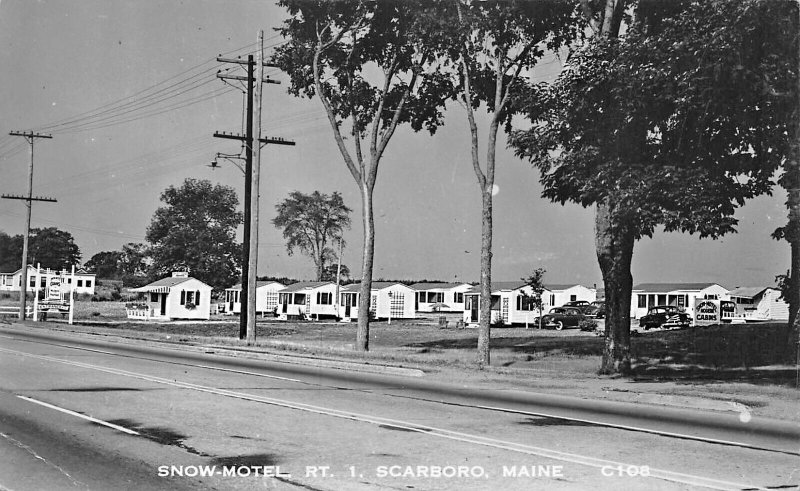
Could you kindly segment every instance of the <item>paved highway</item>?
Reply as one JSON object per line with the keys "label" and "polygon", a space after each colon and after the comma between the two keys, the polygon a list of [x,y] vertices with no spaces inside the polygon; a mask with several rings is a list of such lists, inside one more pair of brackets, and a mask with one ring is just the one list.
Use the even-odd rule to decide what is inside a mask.
{"label": "paved highway", "polygon": [[800,483],[800,434],[796,427],[745,417],[526,394],[512,391],[487,391],[429,383],[424,378],[382,375],[216,355],[202,351],[114,342],[15,326],[0,331],[0,490],[67,489],[498,489],[767,489],[795,487]]}

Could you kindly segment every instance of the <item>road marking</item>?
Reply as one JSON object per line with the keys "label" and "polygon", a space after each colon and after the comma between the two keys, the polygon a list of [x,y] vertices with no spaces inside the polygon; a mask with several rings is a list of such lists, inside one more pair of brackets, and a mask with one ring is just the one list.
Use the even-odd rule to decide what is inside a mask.
{"label": "road marking", "polygon": [[[489,406],[473,404],[468,404],[394,394],[389,392],[365,389],[356,389],[362,392],[423,401],[431,403],[450,405],[517,414],[545,417],[591,424],[597,426],[651,434],[673,438],[717,444],[792,455],[800,455],[800,451],[777,450],[731,440],[726,440],[655,429],[638,426],[633,426],[575,417],[560,416],[547,413],[527,411],[497,406]],[[38,344],[45,344],[77,350],[82,350],[116,356],[145,360],[156,361],[160,363],[236,373],[273,379],[308,385],[339,388],[335,386],[319,384],[301,380],[249,371],[205,365],[200,365],[163,360],[141,356],[135,356],[64,344],[43,342]],[[750,419],[745,406],[739,417],[745,422],[744,418]],[[0,338],[6,338],[26,342],[30,341],[8,336],[0,335]]]}
{"label": "road marking", "polygon": [[[5,352],[41,360],[58,363],[137,379],[170,386],[292,409],[349,420],[381,425],[389,425],[441,438],[469,443],[568,462],[601,469],[610,466],[614,468],[630,468],[630,464],[523,444],[474,435],[410,422],[340,410],[285,400],[254,395],[168,379],[80,362],[61,359],[0,348],[0,352]],[[744,489],[765,490],[769,488],[749,484],[721,480],[655,468],[649,468],[649,477],[684,484],[722,490],[739,490]],[[86,416],[70,412],[81,417]]]}
{"label": "road marking", "polygon": [[108,422],[89,416],[41,401],[27,396],[17,395],[18,398],[52,409],[74,416],[108,427],[112,428],[131,435],[139,435],[139,433],[133,430]]}

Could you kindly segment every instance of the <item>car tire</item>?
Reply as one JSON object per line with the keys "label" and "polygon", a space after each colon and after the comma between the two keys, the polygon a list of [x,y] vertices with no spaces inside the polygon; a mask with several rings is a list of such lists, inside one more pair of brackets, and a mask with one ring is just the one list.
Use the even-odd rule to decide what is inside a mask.
{"label": "car tire", "polygon": [[556,321],[555,326],[555,330],[559,331],[563,330],[564,326],[563,322],[561,321]]}

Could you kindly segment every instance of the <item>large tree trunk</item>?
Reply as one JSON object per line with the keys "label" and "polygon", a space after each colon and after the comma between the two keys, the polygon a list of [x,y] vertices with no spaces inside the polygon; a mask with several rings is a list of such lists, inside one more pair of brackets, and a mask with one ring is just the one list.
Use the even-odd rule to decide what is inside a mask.
{"label": "large tree trunk", "polygon": [[362,267],[362,276],[358,309],[358,323],[355,350],[360,351],[369,351],[369,344],[370,307],[371,301],[371,288],[373,272],[374,250],[374,241],[375,237],[374,228],[373,201],[372,190],[366,183],[361,183],[362,209],[362,218],[364,234],[364,243]]}
{"label": "large tree trunk", "polygon": [[596,238],[596,253],[604,281],[606,309],[605,330],[605,343],[600,373],[607,374],[628,374],[631,368],[630,349],[630,312],[633,281],[631,271],[631,264],[635,237],[632,227],[614,216],[613,205],[604,202],[597,205],[595,226]]}
{"label": "large tree trunk", "polygon": [[480,318],[478,333],[477,360],[479,366],[490,365],[490,337],[491,315],[491,272],[492,250],[492,198],[491,189],[482,189],[482,231],[481,254],[481,278],[480,283],[481,287]]}

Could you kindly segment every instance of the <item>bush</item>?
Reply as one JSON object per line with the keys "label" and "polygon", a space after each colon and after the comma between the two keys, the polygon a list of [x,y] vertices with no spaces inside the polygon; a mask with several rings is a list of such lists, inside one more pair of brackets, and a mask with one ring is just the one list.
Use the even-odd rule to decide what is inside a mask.
{"label": "bush", "polygon": [[581,321],[580,320],[579,326],[578,326],[580,330],[585,331],[592,331],[596,330],[598,326],[597,322],[591,319],[586,319]]}

